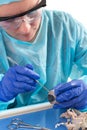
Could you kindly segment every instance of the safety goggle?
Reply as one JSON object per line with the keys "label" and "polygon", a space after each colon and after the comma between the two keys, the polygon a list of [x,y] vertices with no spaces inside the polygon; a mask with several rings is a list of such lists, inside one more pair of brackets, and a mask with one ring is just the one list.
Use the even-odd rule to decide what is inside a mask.
{"label": "safety goggle", "polygon": [[12,19],[23,16],[32,12],[33,11],[34,11],[42,7],[45,7],[46,5],[46,0],[42,0],[38,5],[31,9],[20,14],[19,14],[12,16],[0,17],[0,23],[1,21],[5,21],[11,19]]}
{"label": "safety goggle", "polygon": [[5,27],[3,28],[8,28],[12,26],[14,26],[11,28],[15,28],[14,29],[19,27],[21,23],[23,20],[22,21],[22,16],[27,16],[27,19],[28,23],[32,23],[33,22],[39,18],[41,17],[40,7],[41,8],[46,6],[46,0],[42,0],[37,6],[31,9],[20,14],[19,14],[12,16],[4,17],[0,17],[0,26]]}
{"label": "safety goggle", "polygon": [[37,19],[41,18],[41,12],[42,14],[41,9],[38,9],[34,11],[21,17],[19,17],[12,19],[8,19],[10,20],[0,22],[0,26],[4,28],[5,29],[12,29],[10,30],[14,29],[14,30],[20,27],[22,23],[22,22],[26,22],[30,24],[34,23],[34,21],[35,23]]}

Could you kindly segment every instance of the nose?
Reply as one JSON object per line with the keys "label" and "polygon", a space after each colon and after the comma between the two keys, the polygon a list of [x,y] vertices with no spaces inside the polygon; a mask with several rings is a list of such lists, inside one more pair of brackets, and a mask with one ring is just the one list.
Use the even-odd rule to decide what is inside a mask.
{"label": "nose", "polygon": [[20,27],[17,29],[18,32],[22,34],[26,34],[30,32],[31,28],[31,25],[27,22],[29,21],[22,20]]}

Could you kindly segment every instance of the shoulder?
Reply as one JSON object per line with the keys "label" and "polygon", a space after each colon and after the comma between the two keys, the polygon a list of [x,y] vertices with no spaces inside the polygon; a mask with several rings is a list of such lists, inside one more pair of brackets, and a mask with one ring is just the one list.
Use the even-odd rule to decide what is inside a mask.
{"label": "shoulder", "polygon": [[44,12],[44,18],[45,16],[44,20],[44,22],[46,17],[48,20],[49,28],[53,28],[51,29],[55,31],[55,29],[58,33],[58,30],[64,31],[67,32],[67,31],[71,33],[75,33],[79,24],[77,23],[79,22],[68,13],[60,11],[52,10],[44,10],[43,14]]}
{"label": "shoulder", "polygon": [[64,30],[68,30],[72,33],[76,33],[74,32],[78,33],[81,33],[82,31],[82,30],[87,32],[87,29],[83,26],[84,25],[80,22],[70,14],[66,12],[54,10],[44,10],[44,14],[47,18],[48,16],[49,21],[49,24],[53,26],[56,26],[56,28],[63,28]]}
{"label": "shoulder", "polygon": [[46,15],[49,19],[57,21],[66,22],[73,21],[71,22],[76,22],[76,20],[68,13],[62,11],[52,10],[44,10],[44,15]]}

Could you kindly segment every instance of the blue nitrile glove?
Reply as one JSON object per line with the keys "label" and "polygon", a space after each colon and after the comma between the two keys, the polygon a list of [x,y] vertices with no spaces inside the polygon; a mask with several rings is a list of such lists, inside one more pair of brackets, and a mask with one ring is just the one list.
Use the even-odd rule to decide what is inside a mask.
{"label": "blue nitrile glove", "polygon": [[67,83],[61,84],[60,84],[54,88],[54,92],[56,97],[56,101],[60,103],[57,104],[53,104],[55,105],[52,107],[57,108],[69,108],[84,109],[86,106],[87,108],[87,85],[81,80],[72,80],[72,81]]}
{"label": "blue nitrile glove", "polygon": [[37,81],[40,77],[37,73],[33,71],[33,67],[31,65],[21,66],[18,65],[10,68],[9,69],[6,73],[2,79],[2,81],[0,81],[0,100],[3,101],[8,101],[12,99],[18,95],[20,93],[22,93],[34,90],[36,87],[36,82],[37,84],[36,79]]}

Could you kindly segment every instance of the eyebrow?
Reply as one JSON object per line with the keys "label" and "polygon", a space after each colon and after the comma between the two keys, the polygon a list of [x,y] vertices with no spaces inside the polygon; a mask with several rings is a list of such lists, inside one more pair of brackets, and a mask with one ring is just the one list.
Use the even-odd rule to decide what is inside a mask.
{"label": "eyebrow", "polygon": [[0,17],[0,22],[3,21],[4,21],[15,18],[20,17],[26,15],[26,14],[36,10],[42,7],[45,7],[46,5],[46,0],[42,0],[38,5],[31,9],[20,14],[17,14],[12,16]]}

